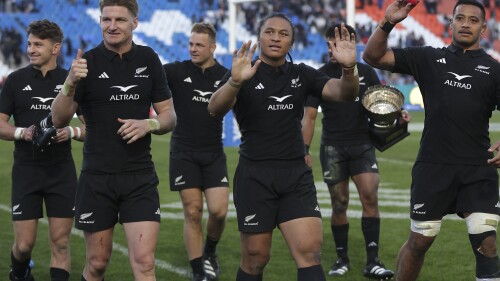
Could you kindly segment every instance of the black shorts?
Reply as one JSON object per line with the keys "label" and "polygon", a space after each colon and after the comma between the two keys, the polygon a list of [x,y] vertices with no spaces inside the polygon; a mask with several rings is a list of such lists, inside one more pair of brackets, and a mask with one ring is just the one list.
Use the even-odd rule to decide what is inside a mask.
{"label": "black shorts", "polygon": [[101,231],[113,227],[117,222],[124,223],[146,221],[155,221],[160,222],[160,212],[159,195],[157,187],[159,182],[158,178],[155,172],[143,174],[90,174],[83,171],[80,176],[76,199],[75,222],[76,228],[91,232]]}
{"label": "black shorts", "polygon": [[12,170],[12,192],[11,196],[12,210],[12,221],[36,219],[43,217],[43,200],[45,203],[46,213],[48,217],[63,218],[71,218],[74,216],[75,196],[77,185],[77,178],[74,161],[69,161],[45,166],[38,166],[14,164]]}
{"label": "black shorts", "polygon": [[170,182],[170,191],[178,191],[189,188],[200,187],[202,190],[213,187],[229,187],[229,181],[226,163],[226,156],[224,153],[202,152],[172,152],[170,155],[170,164],[169,168]]}
{"label": "black shorts", "polygon": [[237,212],[238,228],[240,232],[248,232],[254,233],[271,231],[278,225],[284,222],[303,217],[321,217],[320,211],[317,199],[316,189],[313,179],[312,171],[305,163],[304,159],[288,161],[282,165],[275,163],[271,165],[265,165],[253,162],[240,158],[234,180],[234,202]]}
{"label": "black shorts", "polygon": [[444,215],[456,213],[463,217],[463,213],[481,212],[495,214],[500,214],[499,200],[498,174],[495,167],[490,166],[457,165],[420,162],[416,162],[412,170],[411,201],[411,213],[410,217],[415,220],[422,221],[441,219]]}
{"label": "black shorts", "polygon": [[359,144],[361,145],[343,146],[336,146],[320,145],[320,160],[323,172],[323,178],[325,183],[332,185],[342,181],[347,180],[352,176],[363,173],[379,173],[377,160],[375,154],[375,150],[372,144]]}

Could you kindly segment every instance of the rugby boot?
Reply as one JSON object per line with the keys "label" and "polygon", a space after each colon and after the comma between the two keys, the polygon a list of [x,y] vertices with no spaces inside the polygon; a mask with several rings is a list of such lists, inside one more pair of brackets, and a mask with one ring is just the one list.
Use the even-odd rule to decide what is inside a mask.
{"label": "rugby boot", "polygon": [[332,265],[328,273],[331,276],[340,276],[346,274],[350,269],[350,265],[349,263],[344,261],[342,258],[338,258],[336,262]]}

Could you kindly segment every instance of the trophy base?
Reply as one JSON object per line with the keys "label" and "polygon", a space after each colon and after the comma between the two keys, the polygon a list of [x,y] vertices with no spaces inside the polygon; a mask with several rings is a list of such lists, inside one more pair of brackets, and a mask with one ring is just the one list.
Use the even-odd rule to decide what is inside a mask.
{"label": "trophy base", "polygon": [[373,145],[380,151],[382,152],[391,147],[411,134],[408,131],[408,124],[406,123],[402,125],[397,124],[395,127],[389,128],[383,128],[371,126],[369,130],[369,134]]}

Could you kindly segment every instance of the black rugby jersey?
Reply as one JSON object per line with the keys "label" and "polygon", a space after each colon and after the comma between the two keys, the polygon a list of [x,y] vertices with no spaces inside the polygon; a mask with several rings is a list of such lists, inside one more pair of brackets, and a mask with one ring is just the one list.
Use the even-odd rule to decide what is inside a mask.
{"label": "black rugby jersey", "polygon": [[395,57],[395,66],[393,72],[413,75],[418,84],[423,97],[425,112],[425,122],[417,160],[431,162],[457,164],[487,165],[487,160],[493,156],[487,150],[490,146],[490,142],[488,130],[491,113],[500,102],[500,65],[482,49],[465,52],[454,44],[440,49],[431,47],[417,47],[401,49],[393,49]]}
{"label": "black rugby jersey", "polygon": [[[51,105],[65,81],[68,71],[58,66],[55,69],[48,71],[44,78],[41,71],[34,68],[30,65],[13,72],[8,76],[0,95],[0,112],[13,117],[15,126],[28,128],[27,127],[37,124],[51,112]],[[71,142],[69,141],[49,145],[42,154],[37,154],[37,160],[33,158],[32,142],[20,141],[15,140],[14,158],[17,164],[34,165],[38,164],[49,165],[63,161],[72,160],[71,149]]]}
{"label": "black rugby jersey", "polygon": [[134,173],[151,170],[154,166],[151,157],[150,151],[151,135],[147,134],[130,145],[117,132],[122,124],[116,119],[148,119],[151,104],[167,100],[171,95],[161,63],[156,53],[149,47],[132,44],[132,49],[121,57],[116,53],[109,50],[102,43],[96,47],[85,53],[83,57],[87,60],[88,72],[87,77],[78,83],[74,99],[79,105],[86,123],[86,135],[84,145],[84,156],[82,170],[94,173]]}
{"label": "black rugby jersey", "polygon": [[[278,67],[273,67],[262,62],[254,76],[244,83],[237,96],[237,101],[233,108],[241,133],[240,155],[245,158],[256,161],[265,160],[283,160],[298,159],[304,157],[304,143],[301,130],[301,122],[303,115],[305,100],[309,94],[321,98],[323,88],[330,78],[317,70],[304,64],[293,64],[288,62]],[[225,81],[229,78],[230,72],[225,77]]]}
{"label": "black rugby jersey", "polygon": [[208,112],[207,107],[211,96],[218,86],[227,69],[218,63],[202,72],[202,69],[194,64],[190,59],[185,61],[166,64],[164,66],[169,88],[171,89],[175,109],[177,117],[177,123],[175,128],[172,133],[171,142],[171,151],[190,151],[223,152],[222,135],[222,125],[223,117],[211,117]]}
{"label": "black rugby jersey", "polygon": [[[372,143],[368,134],[368,118],[365,110],[361,102],[365,92],[371,86],[380,84],[380,81],[374,69],[367,65],[358,62],[359,82],[359,94],[355,101],[351,102],[327,102],[321,101],[315,97],[309,96],[306,101],[306,106],[317,108],[320,104],[323,112],[322,125],[322,132],[321,143],[324,145],[354,145]],[[318,69],[332,78],[340,78],[342,75],[342,68],[340,64],[329,62]]]}

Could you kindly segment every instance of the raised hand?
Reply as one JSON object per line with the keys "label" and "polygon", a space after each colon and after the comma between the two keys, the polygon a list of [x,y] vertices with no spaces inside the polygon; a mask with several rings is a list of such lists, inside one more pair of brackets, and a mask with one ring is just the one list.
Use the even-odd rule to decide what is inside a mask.
{"label": "raised hand", "polygon": [[249,79],[255,75],[257,69],[261,62],[261,60],[257,60],[253,67],[251,63],[254,54],[257,47],[257,43],[251,46],[252,41],[248,41],[241,46],[239,50],[234,50],[233,55],[231,73],[231,77],[233,81],[237,83],[241,83]]}
{"label": "raised hand", "polygon": [[339,32],[338,28],[335,28],[334,41],[328,41],[332,54],[339,63],[345,68],[350,68],[356,64],[356,58],[357,54],[356,47],[356,39],[355,34],[350,34],[343,22],[341,25],[341,29]]}
{"label": "raised hand", "polygon": [[415,5],[408,3],[407,3],[403,0],[397,0],[390,4],[386,10],[385,17],[388,21],[394,24],[398,23],[405,19],[408,15],[411,10],[415,7]]}

